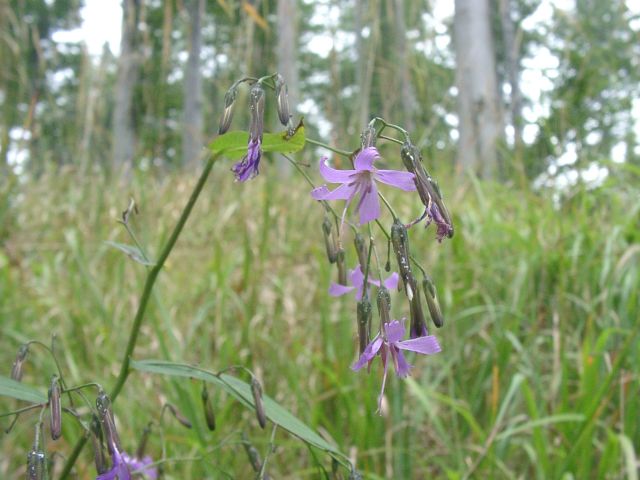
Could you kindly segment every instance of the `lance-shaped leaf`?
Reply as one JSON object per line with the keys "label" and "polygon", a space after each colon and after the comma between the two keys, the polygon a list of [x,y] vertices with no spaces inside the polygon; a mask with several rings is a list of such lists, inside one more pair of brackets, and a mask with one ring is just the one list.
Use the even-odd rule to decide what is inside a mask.
{"label": "lance-shaped leaf", "polygon": [[[132,362],[132,368],[144,372],[192,378],[202,380],[220,387],[245,406],[255,410],[255,405],[251,385],[233,376],[226,374],[217,375],[197,367],[161,360],[142,360]],[[265,415],[270,420],[305,442],[342,459],[347,458],[308,426],[289,412],[269,396],[263,395],[262,399]]]}
{"label": "lance-shaped leaf", "polygon": [[[262,139],[261,148],[263,152],[288,153],[294,153],[303,149],[305,144],[305,133],[302,121],[295,130],[293,135],[289,136],[287,131],[275,133],[264,133]],[[211,151],[215,154],[222,154],[230,160],[236,160],[240,159],[247,154],[247,147],[249,139],[249,133],[244,131],[232,131],[219,136],[211,142],[210,147]]]}
{"label": "lance-shaped leaf", "polygon": [[47,403],[47,396],[35,387],[25,384],[4,376],[0,376],[0,396],[5,396],[33,403]]}

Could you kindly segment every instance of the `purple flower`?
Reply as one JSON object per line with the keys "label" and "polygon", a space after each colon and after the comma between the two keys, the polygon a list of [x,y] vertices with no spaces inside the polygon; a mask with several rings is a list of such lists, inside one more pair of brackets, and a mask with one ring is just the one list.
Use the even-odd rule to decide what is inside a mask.
{"label": "purple flower", "polygon": [[122,456],[124,460],[127,464],[130,470],[134,473],[138,473],[144,476],[142,477],[149,480],[156,480],[158,477],[158,471],[156,467],[150,465],[154,462],[151,457],[147,455],[140,459],[136,457],[130,457],[127,453],[123,453]]}
{"label": "purple flower", "polygon": [[331,191],[324,185],[315,189],[310,193],[315,200],[348,200],[345,210],[355,196],[359,195],[357,207],[360,219],[360,224],[364,224],[379,218],[380,210],[376,181],[384,183],[406,191],[412,191],[416,190],[413,173],[390,170],[378,170],[373,165],[374,161],[380,157],[378,150],[374,147],[369,147],[361,150],[356,157],[354,161],[355,170],[337,170],[330,167],[326,164],[327,157],[322,158],[320,164],[320,172],[326,181],[330,183],[341,183],[342,185]]}
{"label": "purple flower", "polygon": [[370,366],[375,356],[380,355],[384,370],[382,385],[380,394],[378,398],[378,410],[380,410],[382,398],[385,387],[388,367],[387,362],[390,354],[397,375],[402,378],[408,376],[412,366],[408,364],[401,350],[411,351],[425,355],[431,355],[440,352],[441,348],[435,336],[424,336],[408,340],[403,340],[405,333],[404,320],[402,323],[396,320],[389,323],[384,323],[384,334],[379,333],[369,344],[356,362],[350,367],[355,371],[359,370],[366,365]]}
{"label": "purple flower", "polygon": [[453,233],[453,229],[449,222],[443,216],[438,205],[435,201],[432,201],[427,211],[427,222],[426,220],[425,229],[432,221],[436,223],[437,230],[436,234],[438,242],[442,242],[445,237],[451,237]]}
{"label": "purple flower", "polygon": [[[350,271],[349,278],[352,286],[347,286],[335,283],[332,284],[329,289],[329,294],[333,296],[341,296],[351,291],[355,290],[355,296],[357,300],[361,299],[363,294],[364,280],[364,275],[361,267],[359,264],[358,267]],[[388,278],[384,280],[382,284],[389,290],[391,291],[397,288],[399,280],[399,275],[394,271]],[[367,283],[380,287],[381,283],[380,281],[374,279],[369,275]]]}
{"label": "purple flower", "polygon": [[248,151],[241,161],[235,164],[232,168],[236,178],[236,181],[244,182],[258,175],[259,171],[259,164],[261,157],[261,141],[259,137],[254,139],[250,139],[248,146]]}
{"label": "purple flower", "polygon": [[150,466],[153,462],[150,456],[146,456],[142,459],[130,456],[125,452],[121,453],[114,447],[112,454],[113,466],[111,470],[97,476],[95,480],[130,480],[132,477],[132,472],[136,474],[140,474],[142,478],[149,480],[157,480],[158,476],[158,471],[156,467]]}
{"label": "purple flower", "polygon": [[112,469],[104,473],[97,476],[95,480],[131,480],[131,474],[126,461],[123,455],[114,447],[114,446],[113,445],[111,449],[112,455],[113,465]]}

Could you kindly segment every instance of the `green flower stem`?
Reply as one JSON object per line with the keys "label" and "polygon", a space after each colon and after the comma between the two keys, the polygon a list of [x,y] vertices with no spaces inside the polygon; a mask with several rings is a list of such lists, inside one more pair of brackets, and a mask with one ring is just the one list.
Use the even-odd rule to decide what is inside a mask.
{"label": "green flower stem", "polygon": [[349,157],[354,153],[348,151],[337,149],[326,144],[322,142],[307,137],[306,139],[306,143],[307,143],[321,147],[343,156]]}
{"label": "green flower stem", "polygon": [[[113,403],[120,393],[126,382],[130,372],[130,361],[135,348],[146,309],[156,280],[165,262],[175,245],[207,180],[213,166],[220,154],[213,155],[209,153],[207,162],[175,227],[154,265],[148,272],[140,302],[130,331],[129,338],[123,357],[120,371],[115,384],[110,393],[110,398]],[[66,479],[87,441],[88,436],[84,435],[77,443],[67,461],[61,474],[61,479]]]}

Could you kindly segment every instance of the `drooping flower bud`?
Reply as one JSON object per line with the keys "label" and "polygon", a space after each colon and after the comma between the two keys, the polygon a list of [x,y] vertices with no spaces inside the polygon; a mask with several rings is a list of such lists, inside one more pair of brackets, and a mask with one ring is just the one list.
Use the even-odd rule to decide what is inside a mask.
{"label": "drooping flower bud", "polygon": [[336,261],[338,269],[338,284],[343,285],[347,285],[347,270],[345,260],[345,253],[342,248],[338,248],[336,254]]}
{"label": "drooping flower bud", "polygon": [[398,264],[398,268],[407,296],[409,300],[413,299],[415,282],[413,276],[410,261],[410,254],[407,228],[400,222],[396,219],[391,228],[391,240]]}
{"label": "drooping flower bud", "polygon": [[21,381],[23,373],[23,366],[27,356],[29,349],[29,344],[25,343],[19,347],[15,360],[12,366],[11,374],[11,378],[17,381]]}
{"label": "drooping flower bud", "polygon": [[99,420],[94,414],[90,426],[90,437],[94,453],[94,458],[96,469],[99,475],[100,474],[104,473],[109,469],[107,464],[103,446],[102,431]]}
{"label": "drooping flower bud", "polygon": [[332,229],[332,223],[329,218],[325,216],[322,226],[324,240],[327,257],[330,263],[335,263],[337,258],[335,242],[331,233]]}
{"label": "drooping flower bud", "polygon": [[357,254],[361,268],[364,272],[365,267],[367,264],[367,250],[364,237],[358,232],[357,232],[354,238],[354,243]]}
{"label": "drooping flower bud", "polygon": [[250,136],[250,140],[262,139],[264,127],[264,119],[265,97],[264,90],[259,83],[255,83],[252,87],[249,94],[250,116],[251,116],[249,132]]}
{"label": "drooping flower bud", "polygon": [[220,119],[218,134],[223,134],[227,132],[231,124],[232,119],[234,111],[234,106],[237,95],[237,86],[235,83],[225,94],[224,100],[225,104],[223,112]]}
{"label": "drooping flower bud", "polygon": [[258,380],[254,377],[252,377],[251,382],[251,390],[254,402],[257,417],[260,427],[264,429],[266,425],[266,416],[264,408],[262,396],[263,394],[261,385]]}
{"label": "drooping flower bud", "polygon": [[275,80],[275,87],[277,103],[277,110],[280,121],[282,125],[287,126],[289,123],[291,117],[289,105],[288,94],[288,88],[285,82],[283,77],[279,74],[277,74]]}
{"label": "drooping flower bud", "polygon": [[47,477],[46,461],[46,457],[45,452],[35,447],[28,453],[27,460],[27,480],[45,480]]}
{"label": "drooping flower bud", "polygon": [[215,415],[209,393],[205,383],[203,383],[202,387],[201,396],[205,418],[207,426],[210,431],[214,431],[216,427]]}
{"label": "drooping flower bud", "polygon": [[377,131],[373,125],[369,124],[361,133],[361,148],[363,149],[376,146]]}
{"label": "drooping flower bud", "polygon": [[245,433],[243,431],[242,438],[242,443],[249,459],[251,465],[254,472],[259,473],[262,467],[262,461],[259,453],[255,447],[250,443]]}
{"label": "drooping flower bud", "polygon": [[422,307],[420,291],[417,285],[415,278],[412,278],[412,283],[411,283],[414,294],[410,302],[410,315],[411,319],[410,326],[410,338],[416,338],[428,335],[426,326],[426,322],[423,309]]}
{"label": "drooping flower bud", "polygon": [[61,423],[62,419],[61,402],[60,395],[61,397],[61,392],[59,383],[59,379],[57,375],[53,375],[48,393],[48,399],[50,414],[50,424],[51,436],[53,440],[57,440],[61,434]]}
{"label": "drooping flower bud", "polygon": [[152,423],[149,423],[144,429],[137,448],[135,456],[139,459],[143,459],[145,456],[146,447],[152,430]]}
{"label": "drooping flower bud", "polygon": [[406,169],[415,175],[415,183],[420,198],[425,207],[425,211],[422,216],[412,222],[412,226],[427,216],[427,227],[433,220],[437,227],[437,237],[440,242],[445,236],[451,238],[454,233],[453,225],[448,211],[445,205],[439,188],[437,184],[425,170],[421,160],[420,150],[409,142],[405,142],[401,150],[401,158]]}
{"label": "drooping flower bud", "polygon": [[111,455],[116,454],[121,451],[120,440],[115,425],[113,413],[111,406],[111,402],[107,394],[102,390],[100,390],[96,399],[96,407],[104,435]]}
{"label": "drooping flower bud", "polygon": [[430,315],[434,325],[438,328],[442,327],[444,323],[444,318],[441,312],[439,302],[437,298],[437,294],[435,286],[432,280],[429,276],[425,275],[422,283]]}
{"label": "drooping flower bud", "polygon": [[176,407],[171,404],[167,403],[166,406],[167,408],[181,425],[182,425],[186,428],[190,429],[192,428],[192,424]]}
{"label": "drooping flower bud", "polygon": [[359,352],[362,354],[369,342],[370,338],[372,311],[372,307],[370,301],[366,297],[357,303],[357,323],[359,346]]}
{"label": "drooping flower bud", "polygon": [[382,284],[378,290],[377,297],[377,306],[382,325],[386,324],[391,322],[390,310],[391,302],[391,297],[389,292],[387,288]]}

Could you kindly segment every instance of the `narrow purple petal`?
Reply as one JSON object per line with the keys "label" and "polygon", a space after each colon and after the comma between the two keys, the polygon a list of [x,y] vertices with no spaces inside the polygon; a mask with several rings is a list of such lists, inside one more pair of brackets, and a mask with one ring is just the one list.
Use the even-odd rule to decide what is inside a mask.
{"label": "narrow purple petal", "polygon": [[405,333],[405,329],[404,324],[396,320],[391,322],[384,325],[387,340],[390,344],[394,344],[401,341],[404,337]]}
{"label": "narrow purple petal", "polygon": [[353,181],[353,177],[357,172],[354,170],[339,170],[332,168],[327,165],[328,157],[323,157],[320,162],[319,167],[320,172],[323,177],[327,182],[332,183],[347,183]]}
{"label": "narrow purple petal", "polygon": [[402,352],[392,346],[391,351],[393,356],[396,373],[399,377],[404,378],[408,376],[412,367],[412,366],[408,364]]}
{"label": "narrow purple petal", "polygon": [[376,184],[372,181],[370,185],[369,185],[362,191],[360,200],[358,205],[358,209],[360,216],[360,224],[363,225],[378,218],[380,214],[380,207]]}
{"label": "narrow purple petal", "polygon": [[368,344],[364,351],[359,358],[351,367],[352,371],[356,371],[362,368],[374,358],[378,353],[383,344],[383,339],[378,335],[373,341]]}
{"label": "narrow purple petal", "polygon": [[391,170],[376,170],[375,176],[377,180],[388,185],[407,191],[415,191],[416,187],[414,179],[414,173]]}
{"label": "narrow purple petal", "polygon": [[330,286],[329,290],[329,294],[334,297],[341,296],[354,290],[356,288],[352,286],[345,286],[340,284],[334,283]]}
{"label": "narrow purple petal", "polygon": [[354,161],[354,166],[357,171],[368,170],[373,170],[373,165],[374,161],[380,157],[378,150],[374,147],[369,147],[360,151],[356,157]]}
{"label": "narrow purple petal", "polygon": [[347,184],[342,184],[337,188],[331,191],[325,186],[318,187],[311,191],[311,195],[314,199],[319,200],[347,200],[351,198],[355,195],[356,191],[355,186]]}
{"label": "narrow purple petal", "polygon": [[383,284],[389,291],[393,291],[397,289],[398,287],[399,279],[399,275],[397,272],[393,272],[388,278],[384,280]]}
{"label": "narrow purple petal", "polygon": [[398,342],[394,343],[396,347],[403,350],[411,351],[426,355],[432,355],[440,352],[441,348],[435,336],[431,335],[432,336],[425,336],[413,339]]}
{"label": "narrow purple petal", "polygon": [[244,182],[258,175],[259,171],[259,164],[261,157],[261,143],[260,139],[252,139],[249,141],[247,155],[245,155],[241,161],[236,163],[232,168],[236,178],[236,181]]}

